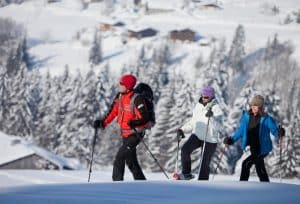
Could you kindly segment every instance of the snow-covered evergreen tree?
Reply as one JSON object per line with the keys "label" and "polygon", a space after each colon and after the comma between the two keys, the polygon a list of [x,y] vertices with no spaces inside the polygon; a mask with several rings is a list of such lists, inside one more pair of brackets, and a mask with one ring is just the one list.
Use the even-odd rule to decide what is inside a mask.
{"label": "snow-covered evergreen tree", "polygon": [[89,52],[89,62],[94,65],[97,65],[101,63],[102,59],[102,38],[99,30],[97,29],[95,29],[94,36],[94,38],[92,46]]}
{"label": "snow-covered evergreen tree", "polygon": [[0,128],[3,132],[5,125],[6,127],[6,118],[8,117],[8,113],[9,109],[8,110],[9,102],[9,93],[8,80],[8,76],[6,70],[7,69],[2,66],[0,66],[0,104]]}
{"label": "snow-covered evergreen tree", "polygon": [[234,73],[238,72],[243,71],[243,65],[242,60],[245,55],[245,33],[243,25],[238,25],[238,27],[236,29],[231,46],[229,51],[228,58],[228,62],[229,64],[232,68]]}
{"label": "snow-covered evergreen tree", "polygon": [[42,84],[41,86],[42,81],[42,77],[38,69],[36,69],[28,73],[28,78],[26,84],[26,98],[30,112],[31,116],[31,121],[32,125],[31,130],[32,128],[32,137],[36,136],[36,129],[38,125],[39,121],[39,110],[42,99],[41,92],[42,94]]}
{"label": "snow-covered evergreen tree", "polygon": [[55,93],[53,88],[53,84],[51,76],[49,72],[48,71],[45,77],[44,75],[41,85],[41,102],[40,100],[38,115],[37,114],[38,121],[36,125],[35,134],[33,135],[36,135],[35,140],[38,144],[50,150],[52,145],[50,145],[53,141],[53,136],[55,132],[55,122],[56,124],[55,108],[54,104],[50,104],[54,101],[54,97]]}
{"label": "snow-covered evergreen tree", "polygon": [[[148,145],[153,153],[161,164],[163,164],[167,161],[168,157],[166,150],[169,146],[170,141],[166,137],[166,132],[170,129],[169,125],[170,119],[170,111],[172,107],[173,107],[175,103],[174,98],[174,87],[170,84],[164,87],[161,91],[161,96],[156,106],[155,112],[156,118],[156,124],[152,129],[147,140]],[[145,161],[143,162],[147,164],[147,169],[154,171],[160,171],[160,169],[150,156],[146,163]]]}
{"label": "snow-covered evergreen tree", "polygon": [[[168,154],[168,159],[165,163],[165,168],[169,171],[173,171],[175,167],[176,160],[177,142],[177,130],[182,126],[189,120],[192,115],[192,110],[195,104],[194,99],[194,95],[196,94],[193,88],[181,75],[178,75],[173,78],[172,82],[175,89],[174,94],[174,104],[171,108],[169,121],[168,123],[169,129],[167,129],[164,137],[167,142],[168,140],[169,147],[165,149],[167,156]],[[180,147],[183,145],[181,143]],[[180,156],[179,161],[180,163]]]}
{"label": "snow-covered evergreen tree", "polygon": [[27,71],[23,63],[20,67],[18,72],[14,76],[9,78],[8,86],[10,91],[8,99],[9,103],[8,110],[8,114],[6,120],[7,124],[4,128],[5,132],[11,134],[23,136],[27,136],[32,134],[32,124],[31,115],[26,98],[26,89]]}

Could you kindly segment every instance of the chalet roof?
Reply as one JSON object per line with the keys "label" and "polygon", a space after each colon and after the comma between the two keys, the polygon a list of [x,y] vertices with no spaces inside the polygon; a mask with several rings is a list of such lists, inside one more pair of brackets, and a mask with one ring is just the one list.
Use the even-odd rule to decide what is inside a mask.
{"label": "chalet roof", "polygon": [[61,169],[65,168],[63,167],[67,167],[70,169],[80,169],[81,167],[78,161],[73,159],[67,159],[58,155],[55,154],[43,148],[37,146],[31,143],[27,142],[23,139],[19,137],[13,136],[8,136],[1,132],[0,133],[0,165],[3,164],[15,161],[16,160],[24,158],[35,154],[55,164]]}
{"label": "chalet roof", "polygon": [[176,32],[174,33],[179,32],[185,32],[196,33],[196,32],[188,28],[180,30],[173,30],[170,32]]}

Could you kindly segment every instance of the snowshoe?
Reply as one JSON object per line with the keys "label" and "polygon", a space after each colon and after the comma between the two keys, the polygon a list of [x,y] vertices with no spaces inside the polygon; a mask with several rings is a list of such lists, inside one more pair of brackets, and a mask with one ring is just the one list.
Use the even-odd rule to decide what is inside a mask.
{"label": "snowshoe", "polygon": [[180,173],[180,174],[175,172],[174,174],[173,172],[172,178],[175,180],[190,180],[196,177],[192,174],[184,174]]}

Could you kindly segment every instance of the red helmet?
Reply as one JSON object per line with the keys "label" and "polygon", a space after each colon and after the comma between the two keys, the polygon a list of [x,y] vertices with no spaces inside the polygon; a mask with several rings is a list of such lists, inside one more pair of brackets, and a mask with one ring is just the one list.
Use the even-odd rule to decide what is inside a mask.
{"label": "red helmet", "polygon": [[137,80],[135,76],[130,74],[126,75],[123,75],[120,80],[120,83],[124,85],[126,88],[126,89],[130,90],[134,90],[133,89],[135,85]]}

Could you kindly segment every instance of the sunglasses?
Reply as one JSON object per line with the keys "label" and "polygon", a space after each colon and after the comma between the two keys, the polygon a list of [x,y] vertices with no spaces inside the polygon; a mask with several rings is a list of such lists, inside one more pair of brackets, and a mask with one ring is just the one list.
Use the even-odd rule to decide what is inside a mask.
{"label": "sunglasses", "polygon": [[211,98],[207,96],[202,96],[204,97],[202,98],[207,100]]}
{"label": "sunglasses", "polygon": [[119,84],[123,86],[124,85],[121,81]]}

